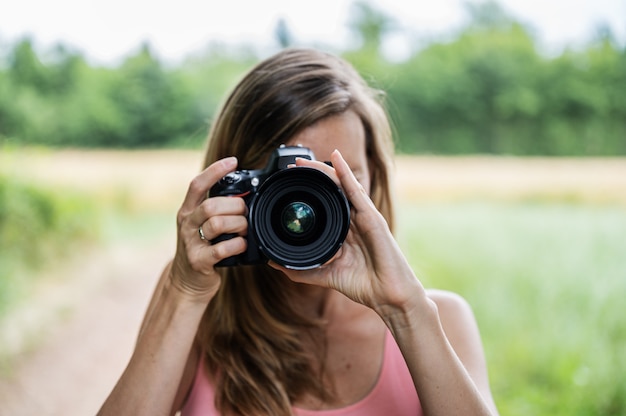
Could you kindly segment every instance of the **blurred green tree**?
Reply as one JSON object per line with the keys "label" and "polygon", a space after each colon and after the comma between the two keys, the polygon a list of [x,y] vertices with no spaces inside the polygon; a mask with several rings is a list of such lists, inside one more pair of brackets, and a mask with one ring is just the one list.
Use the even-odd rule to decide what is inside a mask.
{"label": "blurred green tree", "polygon": [[187,129],[191,129],[196,119],[190,93],[184,84],[174,73],[165,71],[160,63],[153,55],[148,44],[144,44],[138,54],[127,59],[120,68],[111,89],[111,97],[122,119],[125,130],[119,138],[120,142],[107,144],[134,147],[141,146],[145,147],[160,146],[166,144]]}
{"label": "blurred green tree", "polygon": [[41,62],[34,49],[32,40],[29,38],[25,38],[17,42],[9,56],[8,61],[8,77],[11,83],[15,86],[28,87],[40,92],[46,92],[49,86],[46,68]]}
{"label": "blurred green tree", "polygon": [[[394,18],[366,1],[353,3],[349,26],[359,45],[340,53],[356,67],[370,84],[387,92],[387,101],[397,133],[398,148],[403,152],[520,154],[525,155],[625,155],[626,148],[626,50],[618,44],[608,25],[599,25],[595,36],[585,48],[567,50],[558,56],[542,54],[530,30],[492,1],[467,4],[468,23],[442,41],[424,42],[403,62],[389,62],[382,50],[391,33],[401,30]],[[140,147],[171,146],[198,146],[205,136],[207,127],[225,94],[247,70],[261,58],[253,45],[232,45],[210,44],[204,52],[190,57],[177,67],[163,66],[147,44],[117,67],[92,67],[78,54],[58,44],[51,52],[38,55],[32,41],[27,38],[15,43],[0,67],[0,139],[49,145]],[[277,22],[275,37],[281,47],[292,46],[293,38],[282,18]]]}
{"label": "blurred green tree", "polygon": [[527,30],[491,3],[487,3],[481,7],[472,4],[470,11],[474,18],[455,40],[448,43],[435,43],[418,52],[411,59],[397,66],[397,82],[390,87],[389,93],[395,103],[400,137],[399,147],[404,152],[487,153],[525,152],[528,141],[535,133],[529,121],[541,111],[541,100],[536,91],[536,74],[541,71],[541,59]]}

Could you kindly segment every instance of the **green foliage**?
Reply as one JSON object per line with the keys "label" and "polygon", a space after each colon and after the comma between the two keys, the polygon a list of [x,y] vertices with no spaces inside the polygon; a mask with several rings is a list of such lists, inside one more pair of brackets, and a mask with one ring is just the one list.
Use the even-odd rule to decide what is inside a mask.
{"label": "green foliage", "polygon": [[[527,28],[493,2],[472,3],[467,6],[468,24],[442,41],[415,42],[414,50],[404,62],[388,62],[381,50],[387,35],[403,33],[393,18],[366,2],[356,1],[348,25],[360,43],[358,48],[341,52],[373,85],[388,92],[388,103],[397,133],[398,149],[406,153],[477,153],[531,155],[626,155],[626,50],[618,46],[608,30],[603,31],[582,50],[567,50],[558,56],[545,56]],[[192,57],[177,67],[166,67],[156,59],[147,44],[116,68],[98,68],[88,65],[80,55],[59,46],[50,53],[38,54],[28,38],[13,45],[0,69],[0,139],[25,144],[92,147],[152,147],[171,146],[200,147],[209,124],[226,92],[259,58],[252,47],[234,48],[212,43],[204,54]],[[283,47],[294,45],[285,23],[278,22],[276,39]]]}
{"label": "green foliage", "polygon": [[6,310],[29,289],[33,273],[57,257],[69,254],[70,250],[79,242],[96,238],[98,233],[98,225],[95,207],[83,198],[65,193],[54,193],[43,188],[22,183],[10,177],[0,175],[0,314]]}
{"label": "green foliage", "polygon": [[[0,122],[0,138],[26,144],[43,144],[51,146],[110,147],[150,147],[163,146],[204,127],[202,115],[192,93],[192,86],[185,82],[178,72],[166,70],[152,55],[148,47],[144,47],[136,56],[130,57],[119,69],[93,68],[87,65],[81,57],[61,51],[50,64],[44,65],[34,58],[29,43],[25,42],[16,47],[12,61],[21,63],[10,65],[6,75],[0,71]],[[23,70],[25,75],[16,75]]]}
{"label": "green foliage", "polygon": [[202,56],[189,58],[178,72],[180,77],[191,93],[191,97],[199,114],[202,114],[204,123],[202,134],[206,132],[206,125],[219,109],[226,93],[231,90],[250,68],[258,62],[258,56],[251,50],[244,48],[234,50],[219,44],[212,44],[208,51]]}
{"label": "green foliage", "polygon": [[[399,116],[403,123],[401,148],[410,151],[438,151],[448,153],[467,153],[472,152],[503,153],[512,152],[520,132],[519,128],[513,130],[512,127],[526,127],[525,122],[536,117],[540,110],[541,101],[532,85],[535,74],[539,68],[539,60],[532,43],[524,31],[518,26],[512,26],[503,32],[487,30],[465,33],[452,44],[433,44],[398,69],[408,74],[390,89],[390,96],[397,101],[397,106],[403,113]],[[422,132],[422,138],[406,129],[411,126],[413,132]],[[507,142],[498,141],[500,136],[509,138]]]}
{"label": "green foliage", "polygon": [[533,39],[524,27],[502,14],[476,13],[476,21],[450,43],[434,43],[396,67],[396,82],[388,87],[390,98],[394,100],[400,135],[399,148],[405,152],[520,154],[525,155],[606,155],[626,153],[624,97],[626,93],[623,67],[626,55],[613,44],[607,41],[580,52],[568,51],[556,58],[546,58],[539,53]]}
{"label": "green foliage", "polygon": [[194,125],[199,125],[200,115],[195,111],[190,92],[176,74],[168,74],[150,52],[147,46],[142,49],[140,54],[127,60],[118,71],[116,80],[111,89],[110,94],[111,100],[115,104],[125,130],[120,132],[118,139],[120,143],[101,143],[134,147],[141,146],[162,146],[176,136],[192,129]]}
{"label": "green foliage", "polygon": [[624,252],[626,245],[626,211],[622,208],[566,205],[545,203],[511,204],[484,202],[403,206],[399,214],[400,232],[399,241],[426,286],[446,289],[461,293],[472,305],[479,324],[488,360],[492,387],[500,412],[507,415],[617,415],[626,413],[626,383],[622,374],[626,359],[622,348],[626,341],[626,323],[621,312],[626,283]]}

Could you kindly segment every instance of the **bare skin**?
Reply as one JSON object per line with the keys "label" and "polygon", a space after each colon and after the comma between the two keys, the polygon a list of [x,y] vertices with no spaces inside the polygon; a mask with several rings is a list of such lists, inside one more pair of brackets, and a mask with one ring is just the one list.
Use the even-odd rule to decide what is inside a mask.
{"label": "bare skin", "polygon": [[[326,358],[323,381],[336,392],[331,402],[307,395],[293,405],[301,408],[326,409],[341,407],[358,401],[368,393],[377,380],[382,360],[384,337],[388,327],[398,343],[407,363],[426,415],[497,415],[489,387],[484,356],[477,327],[470,307],[460,297],[446,292],[425,290],[399,249],[383,217],[376,209],[368,196],[370,179],[363,126],[355,113],[348,111],[340,115],[327,118],[304,130],[289,142],[311,148],[319,160],[332,160],[334,168],[322,163],[297,159],[297,164],[323,170],[341,186],[353,206],[351,229],[341,250],[331,262],[317,269],[298,272],[271,265],[286,274],[293,282],[293,294],[299,298],[300,312],[325,320]],[[134,353],[127,368],[101,410],[101,415],[114,414],[172,414],[181,407],[192,383],[199,356],[199,348],[194,343],[195,334],[205,308],[220,287],[220,276],[214,271],[215,262],[245,251],[246,207],[241,199],[219,197],[205,200],[206,191],[225,174],[235,169],[236,159],[230,158],[213,163],[192,182],[178,215],[178,242],[176,256],[163,273],[147,312]],[[208,240],[224,233],[239,233],[240,237],[210,245],[198,237],[199,226]]]}

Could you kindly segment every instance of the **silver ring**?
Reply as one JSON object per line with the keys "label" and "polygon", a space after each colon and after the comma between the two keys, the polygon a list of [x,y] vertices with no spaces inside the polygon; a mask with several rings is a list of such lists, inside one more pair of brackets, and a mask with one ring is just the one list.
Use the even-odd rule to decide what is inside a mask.
{"label": "silver ring", "polygon": [[198,232],[201,240],[206,241],[208,241],[203,232],[202,226],[201,226],[198,228]]}

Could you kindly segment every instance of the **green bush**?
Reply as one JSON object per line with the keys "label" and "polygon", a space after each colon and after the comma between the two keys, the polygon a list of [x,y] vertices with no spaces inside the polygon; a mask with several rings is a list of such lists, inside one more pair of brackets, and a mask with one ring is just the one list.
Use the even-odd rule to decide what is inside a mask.
{"label": "green bush", "polygon": [[96,238],[98,234],[98,224],[95,206],[86,199],[70,193],[62,192],[55,192],[20,182],[10,177],[0,175],[0,314],[6,311],[27,290],[38,270],[60,256],[66,255],[81,242]]}

